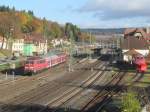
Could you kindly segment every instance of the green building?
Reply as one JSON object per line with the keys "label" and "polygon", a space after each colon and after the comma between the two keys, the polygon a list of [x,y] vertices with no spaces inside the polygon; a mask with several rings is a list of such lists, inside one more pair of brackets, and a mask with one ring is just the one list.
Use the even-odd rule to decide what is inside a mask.
{"label": "green building", "polygon": [[34,51],[35,53],[35,48],[34,44],[29,43],[25,43],[27,44],[24,44],[23,55],[26,56],[33,56]]}

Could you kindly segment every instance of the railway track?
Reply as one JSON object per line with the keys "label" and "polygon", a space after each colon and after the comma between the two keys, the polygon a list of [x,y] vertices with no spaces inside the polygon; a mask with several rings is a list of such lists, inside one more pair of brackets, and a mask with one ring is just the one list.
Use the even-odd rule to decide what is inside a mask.
{"label": "railway track", "polygon": [[[79,87],[73,87],[75,88],[70,88],[72,89],[68,90],[63,94],[59,97],[55,99],[47,104],[46,103],[47,107],[60,107],[72,99],[76,96],[79,95],[83,90],[84,92],[84,89]],[[86,87],[90,86],[103,75],[103,72],[95,72],[97,73],[93,73],[93,75],[83,82],[80,86],[83,87],[81,86],[86,86]],[[37,112],[43,112],[48,111],[46,107],[45,109],[43,109]],[[54,110],[50,110],[53,112],[56,112],[57,110],[58,109]]]}
{"label": "railway track", "polygon": [[[95,100],[96,102],[97,100],[98,105],[99,105],[101,106],[97,106],[96,110],[94,111],[96,112],[101,112],[101,111],[103,108],[104,107],[111,101],[112,97],[120,92],[120,87],[119,89],[118,84],[119,86],[123,86],[127,83],[129,82],[127,81],[122,81],[120,78],[120,81],[114,82],[114,86],[115,85],[117,86],[110,91],[107,91],[104,96],[106,97],[102,98],[104,99],[100,101],[100,96],[97,96]],[[128,86],[131,87],[136,81],[140,81],[138,80],[142,77],[140,76],[144,74],[139,75],[135,74],[136,75],[138,75],[132,79],[132,81],[131,85]],[[142,94],[144,97],[145,92],[144,89],[139,93]],[[86,112],[89,112],[93,111],[92,109],[88,111]],[[147,103],[147,99],[149,98],[145,99],[144,99]],[[126,74],[125,72],[122,76]],[[142,103],[143,98],[141,101]],[[127,89],[126,87],[125,89]],[[145,96],[147,96],[146,94]]]}
{"label": "railway track", "polygon": [[[88,108],[87,105],[90,106],[88,105],[92,103],[90,99],[90,102],[87,103],[87,101],[85,99],[86,103],[84,101],[84,104],[81,103],[81,105],[80,102],[80,100],[84,100],[81,98],[80,97],[82,97],[82,94],[84,94],[85,90],[86,92],[88,87],[84,89],[77,94],[76,94],[68,99],[69,100],[65,100],[65,102],[61,101],[62,104],[58,105],[60,106],[56,105],[52,107],[54,107],[58,108],[59,106],[59,109],[57,109],[54,111],[51,112],[57,112],[55,111],[60,112],[61,112],[60,107],[62,108],[66,108],[67,107],[68,112],[71,112],[72,106],[73,106],[75,109],[74,105],[78,104],[80,104],[80,106],[80,108],[76,108],[78,110],[82,109],[81,110],[81,112],[86,110],[83,110],[87,108],[88,110],[89,106]],[[103,94],[106,92],[105,88],[102,88],[100,92],[97,93],[97,91],[95,94],[88,98],[88,102],[90,98],[91,99],[92,96],[92,100],[95,99],[93,97],[98,95],[96,94],[98,94],[102,97],[100,98],[105,98],[102,96],[107,94]],[[113,84],[111,83],[116,80],[117,77],[120,77],[120,74],[118,73],[116,73],[112,79],[111,81],[107,81],[107,85]],[[71,103],[69,102],[73,99],[74,101],[74,97],[78,97],[79,95],[79,98],[81,99],[77,99],[77,101],[73,102],[73,105],[70,105]],[[50,107],[51,107],[53,106],[51,104]],[[93,84],[89,85],[89,88],[91,85]],[[90,111],[93,112],[95,111]],[[42,112],[44,112],[43,110]]]}
{"label": "railway track", "polygon": [[[118,88],[118,85],[123,82],[121,82],[126,73],[119,73],[113,77],[112,80],[107,83],[104,87],[105,88],[100,89],[102,90],[100,91],[95,95],[93,99],[88,102],[81,110],[80,112],[94,112],[92,111],[96,112],[100,112],[101,109],[107,104],[108,104],[113,96],[113,95],[117,94],[120,90],[120,88]],[[107,88],[109,85],[113,85],[114,87],[115,88],[110,88],[110,90]]]}
{"label": "railway track", "polygon": [[[35,95],[29,94],[29,95],[33,96],[31,97],[26,96],[22,98],[18,98],[18,100],[20,100],[20,99],[24,101],[22,102],[15,100],[15,102],[18,102],[18,104],[23,104],[27,102],[30,102],[30,104],[32,100],[30,101],[29,99],[34,99],[34,97],[39,97],[37,96],[41,97],[41,94],[43,96],[43,93],[45,93],[44,95],[47,95],[48,93],[48,89],[47,91],[48,87],[47,89],[48,86],[44,87],[45,89],[45,91],[43,92],[43,91]],[[3,108],[3,112],[9,112],[9,109],[7,109],[8,107],[8,105],[5,105]],[[22,109],[18,112],[25,112],[23,111],[29,112],[25,110],[27,109]],[[96,65],[100,64],[98,63],[100,62],[96,63],[94,64]],[[14,101],[10,102],[13,103]],[[89,64],[88,66],[90,67]],[[93,66],[93,65],[92,64],[92,66]],[[85,72],[85,71],[84,70],[84,72]],[[34,93],[34,92],[33,91],[33,93]],[[16,112],[16,111],[15,110],[15,112]]]}
{"label": "railway track", "polygon": [[[14,79],[16,80],[9,80],[11,81],[6,80],[0,81],[0,86],[8,85],[12,83],[13,81],[13,83],[19,81],[24,81],[29,80],[29,77],[20,77],[18,78],[18,77]],[[43,78],[48,76],[43,74],[47,73],[45,74],[47,74],[48,71],[49,73],[49,70],[47,70],[42,73],[37,73],[35,77],[34,75],[33,78]],[[83,64],[87,61],[86,57],[85,59],[76,60],[80,63],[74,63],[73,66],[78,66],[78,64]],[[1,77],[1,73],[0,75]],[[4,75],[4,74],[3,73],[3,75]],[[43,75],[44,75],[44,76],[43,77]]]}
{"label": "railway track", "polygon": [[[61,67],[65,69],[65,64],[61,64],[61,65],[54,67],[56,68],[52,68],[49,70],[47,70],[41,73],[31,77],[26,77],[10,82],[0,84],[0,92],[1,90],[0,96],[1,98],[0,101],[3,102],[14,97],[12,96],[16,96],[15,97],[22,94],[24,92],[29,92],[27,91],[32,90],[36,88],[38,87],[36,86],[40,86],[45,84],[46,83],[48,82],[46,81],[51,81],[55,79],[53,78],[57,76],[52,75],[52,79],[50,76],[50,73],[53,72],[54,72],[55,75],[56,73],[61,74],[58,72],[55,73],[54,70],[55,72],[58,68],[58,71],[62,71],[59,68]],[[86,63],[86,60],[84,61],[77,66],[81,66],[79,67],[83,66]],[[65,74],[66,70],[65,72],[62,72],[62,74]],[[28,89],[23,89],[24,87]],[[2,97],[3,96],[8,96],[6,97]]]}

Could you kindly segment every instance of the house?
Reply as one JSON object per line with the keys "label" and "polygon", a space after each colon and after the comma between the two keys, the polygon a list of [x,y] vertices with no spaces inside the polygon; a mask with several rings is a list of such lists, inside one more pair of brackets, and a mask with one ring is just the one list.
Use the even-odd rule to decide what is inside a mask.
{"label": "house", "polygon": [[42,54],[46,54],[47,52],[47,48],[48,44],[47,46],[47,42],[46,38],[45,40],[43,36],[36,34],[35,34],[25,37],[24,50],[23,51],[25,56],[33,56],[35,53],[37,55]]}
{"label": "house", "polygon": [[[124,33],[124,38],[121,43],[121,46],[123,54],[123,60],[128,61],[129,61],[129,55],[127,55],[127,52],[132,50],[133,51],[143,55],[143,56],[147,56],[149,53],[149,48],[150,32],[149,28],[128,28],[130,29],[126,29]],[[130,58],[131,56],[132,51],[130,54]]]}
{"label": "house", "polygon": [[52,46],[55,47],[63,45],[67,46],[71,44],[67,39],[53,39],[51,42]]}
{"label": "house", "polygon": [[24,44],[24,39],[14,39],[12,43],[12,53],[18,56],[23,54]]}

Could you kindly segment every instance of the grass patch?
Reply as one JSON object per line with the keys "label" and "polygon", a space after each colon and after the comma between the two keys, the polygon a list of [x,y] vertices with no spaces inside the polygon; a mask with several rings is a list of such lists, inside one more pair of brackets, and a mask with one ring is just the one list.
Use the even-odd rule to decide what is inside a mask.
{"label": "grass patch", "polygon": [[142,78],[138,81],[134,83],[134,86],[139,87],[146,87],[150,86],[150,74],[144,74]]}
{"label": "grass patch", "polygon": [[0,58],[6,57],[5,56],[4,54],[0,52]]}
{"label": "grass patch", "polygon": [[0,65],[0,71],[1,71],[5,70],[9,68],[9,64],[3,64],[5,65]]}
{"label": "grass patch", "polygon": [[[0,66],[0,70],[2,73],[2,71],[10,69],[10,64],[8,62],[7,64],[1,65]],[[23,66],[23,63],[21,62],[15,62],[15,68],[19,68]]]}
{"label": "grass patch", "polygon": [[5,57],[10,57],[12,54],[13,53],[9,50],[0,49],[0,56]]}

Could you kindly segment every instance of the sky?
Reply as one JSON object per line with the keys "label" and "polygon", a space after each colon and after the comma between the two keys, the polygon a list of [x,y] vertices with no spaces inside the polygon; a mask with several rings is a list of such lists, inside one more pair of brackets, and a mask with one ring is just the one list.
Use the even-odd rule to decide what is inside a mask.
{"label": "sky", "polygon": [[12,7],[14,6],[17,10],[31,10],[33,11],[35,16],[42,18],[45,17],[49,20],[58,22],[60,24],[65,24],[66,22],[70,22],[77,25],[82,28],[112,28],[133,27],[146,27],[150,26],[150,0],[0,0],[0,5],[4,5]]}

